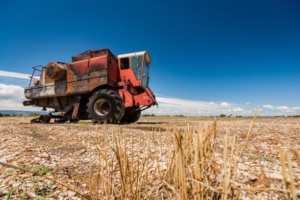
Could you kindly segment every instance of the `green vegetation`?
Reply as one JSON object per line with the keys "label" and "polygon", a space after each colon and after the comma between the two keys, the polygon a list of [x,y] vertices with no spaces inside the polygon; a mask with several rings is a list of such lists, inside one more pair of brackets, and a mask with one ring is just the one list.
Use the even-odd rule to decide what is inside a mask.
{"label": "green vegetation", "polygon": [[11,117],[11,115],[3,113],[0,113],[0,117]]}
{"label": "green vegetation", "polygon": [[41,187],[36,187],[35,190],[35,194],[40,195],[34,199],[36,199],[36,200],[40,199],[39,200],[45,199],[46,195],[46,193],[52,190],[53,184],[51,181],[50,183],[46,183]]}
{"label": "green vegetation", "polygon": [[141,116],[145,117],[152,117],[156,115],[153,114],[145,114]]}
{"label": "green vegetation", "polygon": [[[17,114],[13,113],[11,114],[5,113],[0,113],[0,117],[21,117],[24,115],[20,113],[21,114]],[[27,116],[29,117],[33,117],[38,116],[41,114],[37,113],[31,113]]]}
{"label": "green vegetation", "polygon": [[89,125],[93,125],[94,124],[90,121],[78,121],[77,124]]}
{"label": "green vegetation", "polygon": [[259,160],[268,162],[273,163],[276,161],[274,159],[267,156],[252,155],[250,155],[249,158],[253,160]]}
{"label": "green vegetation", "polygon": [[141,116],[146,117],[187,117],[184,115],[161,115],[157,116],[154,114],[144,114]]}
{"label": "green vegetation", "polygon": [[52,171],[47,169],[40,165],[36,165],[38,166],[34,166],[32,169],[32,171],[33,171],[41,175],[44,175],[52,173]]}
{"label": "green vegetation", "polygon": [[6,200],[10,200],[12,195],[14,195],[17,189],[17,188],[12,187],[9,191],[8,195],[6,199]]}
{"label": "green vegetation", "polygon": [[45,200],[46,198],[38,196],[39,197],[36,197],[32,200]]}

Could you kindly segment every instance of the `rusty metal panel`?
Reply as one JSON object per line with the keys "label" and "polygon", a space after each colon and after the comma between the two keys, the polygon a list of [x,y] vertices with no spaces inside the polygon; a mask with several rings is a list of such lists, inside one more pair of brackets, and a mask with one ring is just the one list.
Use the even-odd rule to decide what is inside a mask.
{"label": "rusty metal panel", "polygon": [[[107,84],[108,82],[107,74],[107,70],[104,69],[104,70],[97,71],[82,75],[72,75],[72,79],[74,81],[68,82],[68,85],[66,93],[68,95],[75,94],[79,94],[86,93],[101,85]],[[71,80],[71,77],[69,77],[70,78]]]}
{"label": "rusty metal panel", "polygon": [[98,71],[92,72],[89,74],[89,78],[95,78],[100,77],[107,76],[107,70],[102,70]]}
{"label": "rusty metal panel", "polygon": [[48,84],[40,85],[32,87],[25,88],[25,97],[29,99],[39,98],[48,97],[62,96],[66,95],[66,88],[67,86],[66,81],[57,81],[53,84]]}
{"label": "rusty metal panel", "polygon": [[39,96],[39,94],[42,89],[42,87],[36,86],[31,86],[33,87],[28,87],[24,89],[24,92],[25,98],[30,99],[38,98]]}
{"label": "rusty metal panel", "polygon": [[77,55],[73,56],[72,57],[72,61],[73,63],[76,62],[83,60],[89,59],[95,57],[106,55],[108,54],[108,53],[107,49],[100,49],[102,50],[98,50],[92,51],[94,50],[89,50]]}
{"label": "rusty metal panel", "polygon": [[25,88],[25,97],[29,99],[39,98],[50,97],[61,96],[86,93],[101,85],[107,84],[108,83],[107,72],[106,70],[100,70],[102,71],[92,72],[92,73],[81,76],[74,76],[73,79],[74,81],[68,83],[65,81],[55,81],[54,84],[48,84],[40,85],[32,87]]}
{"label": "rusty metal panel", "polygon": [[107,68],[110,79],[111,79],[115,82],[118,82],[120,79],[120,73],[118,65],[118,61],[116,60],[111,60],[111,64],[110,62]]}
{"label": "rusty metal panel", "polygon": [[72,57],[72,62],[77,62],[81,60],[84,60],[96,57],[105,56],[103,55],[108,55],[112,58],[111,59],[117,60],[113,53],[108,49],[102,49],[98,50],[89,50],[77,55],[73,56]]}
{"label": "rusty metal panel", "polygon": [[88,84],[88,80],[83,80],[81,81],[77,81],[69,83],[68,84],[67,90],[66,93],[68,95],[75,94],[79,94],[87,92],[89,87]]}
{"label": "rusty metal panel", "polygon": [[103,76],[105,77],[101,77],[89,79],[78,81],[68,83],[68,85],[66,93],[68,95],[80,94],[87,93],[97,87],[101,85],[107,84],[108,80],[107,76]]}
{"label": "rusty metal panel", "polygon": [[53,84],[55,85],[45,85],[44,90],[41,91],[40,97],[49,97],[62,96],[66,94],[66,89],[67,85],[66,81],[57,81]]}
{"label": "rusty metal panel", "polygon": [[[118,91],[118,92],[120,96],[124,101],[124,106],[127,107],[132,107],[134,103],[133,100],[133,98],[131,97],[133,97],[128,91],[121,89],[119,90]],[[135,105],[137,105],[136,103]]]}
{"label": "rusty metal panel", "polygon": [[108,83],[108,79],[107,76],[105,76],[103,77],[90,79],[89,82],[89,91],[91,91],[95,89],[97,87],[101,85],[107,84]]}
{"label": "rusty metal panel", "polygon": [[69,64],[69,70],[71,70],[74,74],[75,75],[85,74],[89,72],[90,68],[89,70],[89,61],[87,60],[81,60],[83,61],[79,61],[75,63]]}
{"label": "rusty metal panel", "polygon": [[92,57],[89,61],[89,68],[91,72],[100,70],[105,69],[107,69],[108,64],[107,57],[106,55],[104,56],[93,58]]}
{"label": "rusty metal panel", "polygon": [[38,99],[36,102],[36,106],[43,107],[47,107],[48,103],[48,99],[46,98],[41,98],[43,99]]}

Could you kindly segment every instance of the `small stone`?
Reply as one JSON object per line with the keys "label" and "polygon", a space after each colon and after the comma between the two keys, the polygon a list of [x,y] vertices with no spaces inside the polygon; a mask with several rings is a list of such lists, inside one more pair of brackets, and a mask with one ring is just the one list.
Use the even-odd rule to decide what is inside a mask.
{"label": "small stone", "polygon": [[249,168],[248,166],[240,163],[239,162],[237,168],[241,170],[245,170]]}
{"label": "small stone", "polygon": [[17,156],[21,154],[21,152],[15,152],[14,156]]}
{"label": "small stone", "polygon": [[269,173],[271,174],[266,174],[267,177],[270,178],[274,179],[283,180],[283,176],[281,174],[273,173]]}
{"label": "small stone", "polygon": [[56,140],[56,138],[52,136],[49,136],[48,139],[55,140]]}
{"label": "small stone", "polygon": [[57,185],[53,185],[52,188],[52,190],[56,190],[58,188]]}
{"label": "small stone", "polygon": [[1,190],[1,192],[4,196],[5,195],[9,193],[9,190],[7,189],[3,189],[5,190]]}
{"label": "small stone", "polygon": [[34,186],[34,184],[32,183],[27,183],[26,186],[30,188],[33,188]]}
{"label": "small stone", "polygon": [[25,172],[27,173],[21,174],[20,173],[19,177],[25,179],[23,178],[28,178],[32,176],[32,174]]}
{"label": "small stone", "polygon": [[40,161],[40,158],[38,157],[36,157],[32,160],[36,161]]}
{"label": "small stone", "polygon": [[12,187],[16,188],[14,187],[18,187],[22,184],[18,182],[14,183],[13,182]]}
{"label": "small stone", "polygon": [[68,191],[68,197],[72,197],[75,196],[76,193],[72,191]]}
{"label": "small stone", "polygon": [[254,175],[250,175],[249,179],[251,179],[249,180],[253,182],[257,181],[258,178]]}
{"label": "small stone", "polygon": [[7,163],[7,160],[3,158],[0,158],[0,163]]}
{"label": "small stone", "polygon": [[40,154],[40,157],[48,159],[50,158],[49,154],[48,154],[44,152],[45,153]]}
{"label": "small stone", "polygon": [[[292,167],[294,168],[298,168],[298,164],[296,162],[292,162]],[[300,167],[300,166],[299,165],[299,167]]]}
{"label": "small stone", "polygon": [[34,198],[38,196],[34,193],[32,192],[28,192],[26,193],[29,197]]}

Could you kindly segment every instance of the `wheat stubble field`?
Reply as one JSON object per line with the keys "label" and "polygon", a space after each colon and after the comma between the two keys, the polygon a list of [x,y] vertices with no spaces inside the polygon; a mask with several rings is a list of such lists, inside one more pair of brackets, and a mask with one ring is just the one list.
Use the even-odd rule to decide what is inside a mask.
{"label": "wheat stubble field", "polygon": [[300,146],[300,118],[262,118],[258,117],[254,123],[252,118],[216,118],[186,117],[142,117],[138,123],[127,125],[93,125],[88,122],[81,122],[77,124],[29,124],[30,117],[7,117],[0,119],[0,182],[0,199],[131,199],[300,199],[300,156],[299,152]]}

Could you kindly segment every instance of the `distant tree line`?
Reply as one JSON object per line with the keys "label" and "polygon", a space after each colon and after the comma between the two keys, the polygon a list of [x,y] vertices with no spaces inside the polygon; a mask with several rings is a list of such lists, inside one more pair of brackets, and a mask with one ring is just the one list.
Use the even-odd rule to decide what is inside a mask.
{"label": "distant tree line", "polygon": [[[156,117],[187,117],[183,115],[173,115],[175,116],[171,115],[160,115]],[[144,114],[141,116],[146,117],[154,117],[157,115],[153,114]]]}
{"label": "distant tree line", "polygon": [[[0,117],[15,117],[19,116],[19,117],[24,115],[21,114],[16,114],[14,113],[10,114],[4,113],[0,113]],[[39,113],[31,113],[27,116],[35,116],[39,115]]]}
{"label": "distant tree line", "polygon": [[4,113],[0,113],[0,117],[11,117],[11,115],[9,114]]}
{"label": "distant tree line", "polygon": [[157,115],[151,114],[144,114],[141,116],[146,117],[152,117]]}
{"label": "distant tree line", "polygon": [[[227,117],[231,118],[232,117],[238,118],[247,117],[254,117],[252,116],[243,116],[237,115],[237,116],[230,114],[231,115],[221,114],[217,117],[223,118]],[[281,116],[256,116],[259,117],[263,118],[274,117],[292,117],[296,118],[300,117],[300,115],[283,116],[283,115]],[[212,115],[211,117],[213,117]]]}
{"label": "distant tree line", "polygon": [[0,113],[0,117],[11,117],[22,116],[22,114],[17,115],[13,113],[14,114]]}
{"label": "distant tree line", "polygon": [[[220,116],[208,116],[211,117],[228,118],[246,118],[250,117],[250,118],[254,116],[245,116],[229,114],[230,115],[222,114],[218,115]],[[160,115],[156,116],[155,114],[144,114],[141,116],[146,117],[188,117],[184,115]],[[296,117],[294,118],[300,117],[300,115],[293,115],[291,116],[256,116],[259,117]],[[197,116],[200,117],[202,116]],[[196,115],[195,117],[197,117]]]}

